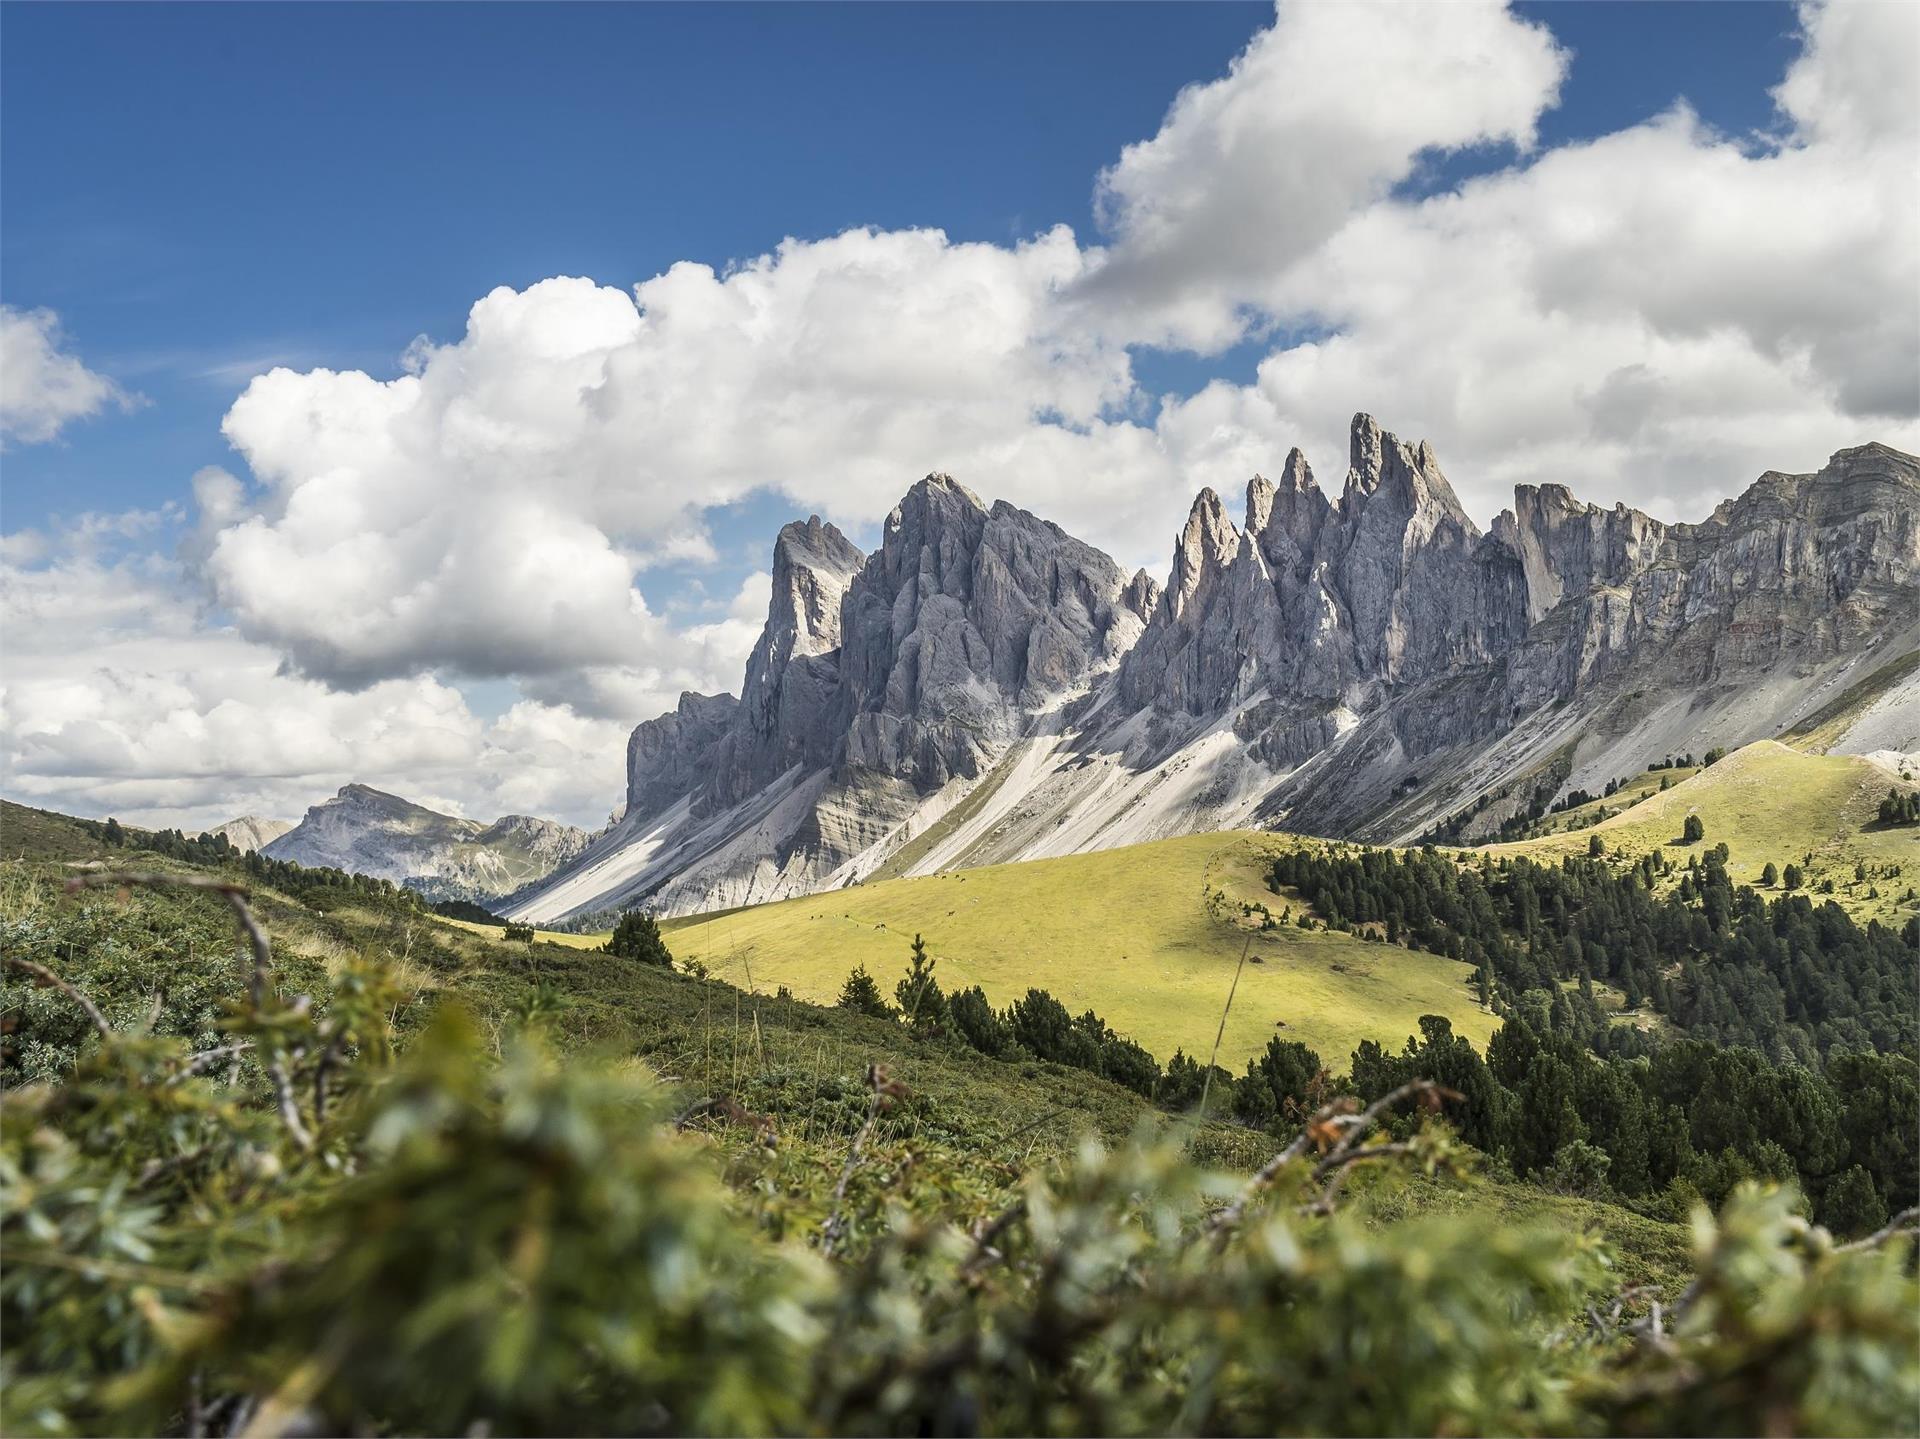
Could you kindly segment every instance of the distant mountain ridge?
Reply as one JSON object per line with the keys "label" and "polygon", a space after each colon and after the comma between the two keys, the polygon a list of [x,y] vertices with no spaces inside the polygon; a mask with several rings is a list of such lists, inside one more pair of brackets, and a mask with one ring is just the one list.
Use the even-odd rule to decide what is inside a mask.
{"label": "distant mountain ridge", "polygon": [[274,819],[265,819],[254,816],[244,816],[228,821],[212,832],[221,835],[242,852],[263,850],[269,843],[295,828],[292,822]]}
{"label": "distant mountain ridge", "polygon": [[581,829],[530,816],[507,815],[489,824],[445,815],[366,785],[348,784],[328,800],[310,808],[301,822],[263,847],[264,855],[310,866],[325,866],[403,882],[432,899],[466,899],[485,904],[542,879],[585,850],[593,836]]}
{"label": "distant mountain ridge", "polygon": [[1631,508],[1582,505],[1560,484],[1525,485],[1485,533],[1462,509],[1429,444],[1408,444],[1357,415],[1341,494],[1330,500],[1296,449],[1273,481],[1255,475],[1238,525],[1213,490],[1202,490],[1177,541],[1167,588],[1004,501],[989,507],[946,475],[920,480],[888,517],[879,550],[866,556],[818,518],[785,527],[775,545],[768,622],[746,671],[742,698],[685,694],[674,712],[638,726],[630,743],[627,814],[583,853],[501,907],[513,917],[540,920],[643,902],[669,915],[777,898],[870,877],[1061,854],[1210,829],[1258,824],[1370,840],[1408,840],[1441,825],[1469,840],[1575,784],[1594,789],[1667,753],[1773,737],[1822,715],[1829,748],[1920,749],[1920,460],[1878,444],[1840,451],[1817,475],[1767,474],[1700,524],[1665,524]]}

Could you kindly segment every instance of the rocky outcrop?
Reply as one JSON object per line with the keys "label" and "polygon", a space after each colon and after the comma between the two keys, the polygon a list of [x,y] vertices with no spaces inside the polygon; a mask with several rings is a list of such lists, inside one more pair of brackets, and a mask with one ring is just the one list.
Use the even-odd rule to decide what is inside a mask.
{"label": "rocky outcrop", "polygon": [[507,815],[489,825],[440,813],[362,784],[349,784],[330,799],[310,808],[302,821],[261,849],[266,856],[312,867],[329,867],[404,883],[433,899],[466,899],[484,903],[541,880],[582,853],[593,838],[586,831],[533,816]]}
{"label": "rocky outcrop", "polygon": [[1111,559],[1053,525],[1001,501],[990,508],[947,475],[931,475],[916,484],[887,518],[881,547],[849,585],[843,609],[838,718],[847,726],[835,769],[844,782],[865,772],[903,781],[924,793],[959,777],[972,778],[1028,725],[1029,718],[1116,664],[1137,639],[1147,617],[1134,608],[1146,598]]}
{"label": "rocky outcrop", "polygon": [[[894,863],[914,871],[1070,852],[1199,829],[1255,823],[1378,840],[1411,838],[1468,806],[1488,824],[1541,788],[1593,787],[1667,753],[1773,736],[1920,649],[1920,461],[1877,444],[1840,452],[1818,475],[1766,475],[1700,525],[1664,524],[1632,509],[1585,506],[1559,484],[1524,485],[1485,534],[1462,509],[1429,444],[1403,442],[1363,414],[1353,420],[1345,482],[1329,499],[1300,451],[1249,483],[1239,524],[1212,489],[1199,494],[1177,539],[1165,591],[1049,523],[934,474],[913,486],[887,519],[879,549],[866,557],[819,519],[786,527],[775,544],[768,624],[748,664],[741,697],[692,695],[633,733],[626,818],[577,859],[506,905],[506,913],[539,920],[643,902],[669,913],[762,900],[856,880]],[[1877,712],[1875,736],[1904,734],[1897,717]]]}
{"label": "rocky outcrop", "polygon": [[258,851],[294,827],[292,822],[248,816],[243,816],[227,822],[212,832],[223,836],[241,852]]}

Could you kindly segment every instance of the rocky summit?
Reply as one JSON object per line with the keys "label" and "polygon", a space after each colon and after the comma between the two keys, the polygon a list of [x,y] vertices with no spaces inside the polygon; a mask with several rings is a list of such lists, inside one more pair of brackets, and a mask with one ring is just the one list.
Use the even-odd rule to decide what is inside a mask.
{"label": "rocky summit", "polygon": [[1213,490],[1201,491],[1176,542],[1165,590],[1025,510],[983,501],[945,474],[920,480],[887,518],[879,550],[866,556],[818,517],[783,528],[774,547],[769,615],[737,697],[692,695],[632,734],[625,817],[578,855],[499,906],[512,917],[545,921],[639,904],[672,915],[778,898],[873,877],[1067,853],[1247,823],[1367,840],[1478,836],[1576,786],[1596,789],[1665,755],[1816,729],[1831,749],[1920,748],[1920,460],[1876,443],[1840,452],[1816,475],[1767,474],[1700,524],[1667,524],[1633,509],[1587,506],[1559,484],[1524,485],[1486,533],[1465,513],[1428,443],[1408,443],[1357,415],[1338,496],[1322,491],[1304,454],[1291,452],[1276,478],[1252,477],[1238,522]]}
{"label": "rocky summit", "polygon": [[349,784],[331,799],[310,807],[302,821],[261,848],[266,856],[314,867],[330,867],[403,882],[434,900],[492,901],[538,881],[585,850],[593,837],[586,831],[541,818],[510,814],[489,825],[440,813],[362,784]]}

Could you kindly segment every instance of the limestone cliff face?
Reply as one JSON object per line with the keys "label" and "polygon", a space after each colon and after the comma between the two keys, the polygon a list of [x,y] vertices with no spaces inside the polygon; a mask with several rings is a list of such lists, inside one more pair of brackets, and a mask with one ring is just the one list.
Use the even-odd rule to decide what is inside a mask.
{"label": "limestone cliff face", "polygon": [[775,545],[768,622],[746,668],[741,697],[684,695],[674,712],[638,726],[629,744],[628,814],[618,826],[549,885],[516,899],[510,912],[536,915],[587,908],[643,901],[670,912],[812,889],[896,831],[929,796],[981,776],[1015,743],[1112,670],[1134,643],[1158,599],[1158,587],[1048,522],[1004,502],[988,506],[949,476],[935,473],[915,484],[887,518],[880,547],[867,557],[818,518],[783,528]]}
{"label": "limestone cliff face", "polygon": [[840,713],[847,729],[836,772],[845,781],[867,772],[899,779],[924,792],[981,772],[983,764],[1025,729],[1032,714],[1114,665],[1137,638],[1146,618],[1135,607],[1147,598],[1112,560],[1053,525],[1001,501],[990,508],[946,475],[930,475],[915,485],[887,519],[881,547],[849,585],[842,617]]}
{"label": "limestone cliff face", "polygon": [[243,852],[260,850],[295,826],[290,822],[253,816],[242,816],[227,822],[212,832],[225,836],[235,847]]}
{"label": "limestone cliff face", "polygon": [[1340,500],[1328,502],[1299,451],[1290,453],[1277,484],[1257,475],[1247,489],[1244,530],[1236,529],[1212,490],[1200,493],[1176,547],[1168,590],[1117,682],[1128,707],[1197,717],[1266,697],[1263,719],[1239,726],[1244,737],[1264,744],[1272,759],[1297,762],[1318,745],[1334,708],[1363,709],[1397,686],[1494,660],[1526,632],[1526,589],[1521,563],[1510,546],[1485,538],[1462,509],[1428,445],[1404,443],[1361,414],[1352,425],[1349,469]]}
{"label": "limestone cliff face", "polygon": [[635,817],[656,814],[707,783],[714,772],[714,748],[728,737],[741,710],[740,702],[729,694],[709,695],[684,692],[675,710],[638,725],[629,737],[627,756],[627,813]]}
{"label": "limestone cliff face", "polygon": [[739,707],[730,716],[723,744],[697,761],[706,770],[686,777],[701,784],[698,804],[704,809],[724,809],[761,790],[795,765],[816,767],[830,758],[837,736],[832,731],[832,713],[838,688],[842,610],[849,585],[866,557],[835,528],[816,517],[783,527],[774,546],[768,620],[747,664]]}
{"label": "limestone cliff face", "polygon": [[1522,555],[1534,628],[1514,650],[1510,689],[1522,706],[1581,695],[1635,668],[1655,665],[1670,681],[1699,686],[1790,663],[1818,663],[1864,647],[1914,615],[1916,575],[1920,575],[1920,463],[1884,445],[1839,451],[1816,475],[1768,473],[1700,525],[1663,525],[1636,511],[1577,505],[1562,487],[1519,488],[1514,511],[1502,515],[1494,531]]}
{"label": "limestone cliff face", "polygon": [[[1462,509],[1429,444],[1403,442],[1363,414],[1354,418],[1341,493],[1330,499],[1297,449],[1273,479],[1253,477],[1238,524],[1215,491],[1202,490],[1177,538],[1165,590],[1024,510],[983,501],[943,474],[916,483],[887,518],[878,550],[865,556],[819,519],[786,527],[775,546],[768,624],[747,666],[741,697],[685,695],[674,712],[638,726],[629,747],[628,816],[584,854],[508,904],[506,913],[537,919],[637,902],[671,913],[773,898],[863,877],[910,841],[921,870],[1067,852],[1199,829],[1255,823],[1370,839],[1409,838],[1470,804],[1493,825],[1510,797],[1577,781],[1593,788],[1664,753],[1775,735],[1920,647],[1920,461],[1877,444],[1839,452],[1818,475],[1768,474],[1701,524],[1665,524],[1633,509],[1586,506],[1559,484],[1524,485],[1485,534]],[[1920,738],[1920,715],[1877,717],[1875,734]],[[948,817],[980,785],[966,820]]]}

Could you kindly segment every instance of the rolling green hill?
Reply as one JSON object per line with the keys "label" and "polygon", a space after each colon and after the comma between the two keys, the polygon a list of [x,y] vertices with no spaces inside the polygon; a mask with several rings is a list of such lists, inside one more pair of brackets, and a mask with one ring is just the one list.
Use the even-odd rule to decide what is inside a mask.
{"label": "rolling green hill", "polygon": [[1416,1030],[1420,1014],[1441,1013],[1477,1044],[1484,1044],[1498,1022],[1476,1002],[1469,967],[1431,955],[1284,923],[1265,929],[1241,905],[1265,902],[1277,918],[1287,901],[1265,890],[1263,860],[1292,837],[1229,833],[1192,836],[1114,850],[908,879],[891,879],[667,926],[676,956],[701,960],[718,978],[766,992],[784,985],[801,998],[830,1002],[853,967],[864,964],[887,993],[906,969],[909,942],[923,933],[947,991],[978,984],[996,1006],[1011,1003],[1031,985],[1047,989],[1075,1012],[1089,1007],[1164,1061],[1178,1048],[1205,1058],[1211,1047],[1244,948],[1249,954],[1221,1042],[1221,1062],[1236,1070],[1275,1034],[1307,1043],[1336,1065],[1365,1037],[1396,1046]]}
{"label": "rolling green hill", "polygon": [[[1632,858],[1660,848],[1681,865],[1687,856],[1724,841],[1729,847],[1728,871],[1735,883],[1760,886],[1764,864],[1799,864],[1805,872],[1804,887],[1817,898],[1832,898],[1857,919],[1902,920],[1918,907],[1904,898],[1909,888],[1920,884],[1920,828],[1883,826],[1876,819],[1877,806],[1898,780],[1877,764],[1857,756],[1808,754],[1774,741],[1759,740],[1601,822],[1577,830],[1486,847],[1492,854],[1525,854],[1539,859],[1586,853],[1592,836],[1598,835],[1609,852]],[[1690,846],[1676,843],[1689,813],[1698,813],[1705,828],[1704,839]],[[1631,788],[1637,793],[1659,783],[1659,774],[1639,777]],[[1627,801],[1617,794],[1597,804],[1615,808]],[[1868,869],[1866,880],[1855,880],[1857,866]]]}
{"label": "rolling green hill", "polygon": [[[1265,903],[1276,917],[1298,900],[1267,891],[1263,861],[1281,847],[1320,841],[1243,832],[1194,836],[1065,858],[866,883],[819,895],[667,923],[675,952],[744,987],[829,1002],[852,967],[863,963],[887,991],[905,970],[912,934],[924,934],[948,991],[978,983],[997,1006],[1009,1003],[1031,985],[1048,989],[1074,1010],[1090,1007],[1164,1060],[1177,1048],[1204,1055],[1209,1050],[1244,945],[1252,946],[1221,1044],[1222,1061],[1236,1068],[1276,1033],[1306,1042],[1334,1063],[1364,1037],[1397,1044],[1426,1012],[1443,1014],[1478,1045],[1498,1022],[1477,1003],[1468,967],[1428,954],[1287,924],[1265,929],[1242,906]],[[1766,862],[1800,864],[1813,897],[1834,899],[1859,919],[1901,920],[1919,908],[1904,896],[1920,879],[1920,830],[1881,826],[1874,813],[1894,778],[1870,761],[1854,756],[1809,754],[1762,740],[1706,768],[1637,776],[1617,795],[1555,821],[1590,821],[1574,831],[1488,847],[1489,852],[1547,858],[1586,853],[1592,836],[1625,859],[1659,848],[1676,861],[1725,841],[1734,882],[1759,886]],[[1688,813],[1700,815],[1707,835],[1695,845],[1676,844]],[[1625,805],[1625,811],[1591,824],[1593,812]]]}

